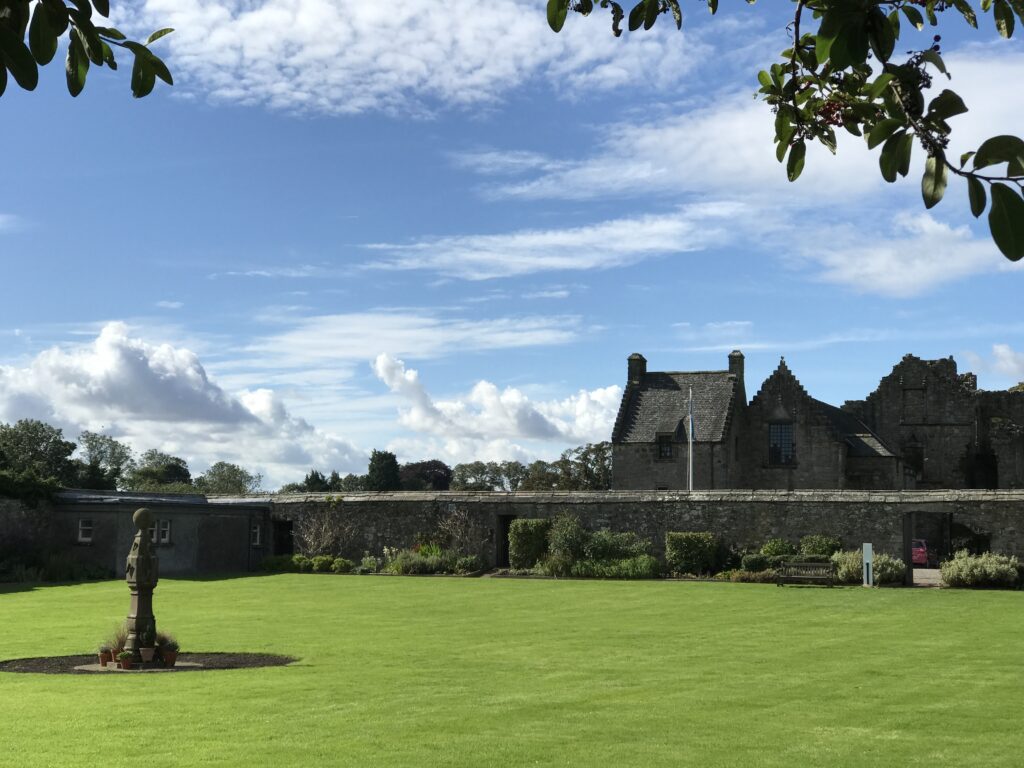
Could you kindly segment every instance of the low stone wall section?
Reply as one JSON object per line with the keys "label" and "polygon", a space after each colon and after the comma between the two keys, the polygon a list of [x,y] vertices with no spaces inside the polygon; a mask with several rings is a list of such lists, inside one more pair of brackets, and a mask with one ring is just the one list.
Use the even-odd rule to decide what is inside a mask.
{"label": "low stone wall section", "polygon": [[796,541],[802,536],[815,533],[838,536],[846,549],[871,541],[876,550],[902,557],[905,516],[914,512],[922,521],[939,513],[991,537],[991,550],[1024,558],[1024,491],[969,491],[880,492],[842,491],[662,491],[474,493],[454,492],[422,493],[369,493],[262,496],[269,505],[272,519],[297,522],[305,515],[326,513],[336,517],[345,532],[343,554],[357,560],[366,553],[379,556],[384,547],[409,547],[419,538],[430,537],[454,521],[466,532],[467,549],[492,564],[497,560],[510,518],[551,517],[565,511],[577,515],[588,528],[632,531],[651,541],[654,553],[663,554],[666,531],[714,531],[731,545],[756,548],[768,539],[778,537]]}

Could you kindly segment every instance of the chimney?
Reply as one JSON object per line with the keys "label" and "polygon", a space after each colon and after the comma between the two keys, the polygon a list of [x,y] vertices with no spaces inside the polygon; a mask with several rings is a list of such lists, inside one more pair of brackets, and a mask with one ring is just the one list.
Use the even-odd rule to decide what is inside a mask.
{"label": "chimney", "polygon": [[738,381],[742,384],[744,379],[744,356],[740,350],[734,350],[728,355],[729,364],[728,369],[731,374],[735,375]]}
{"label": "chimney", "polygon": [[628,358],[628,383],[633,384],[640,384],[643,377],[646,373],[646,360],[640,353],[633,353]]}

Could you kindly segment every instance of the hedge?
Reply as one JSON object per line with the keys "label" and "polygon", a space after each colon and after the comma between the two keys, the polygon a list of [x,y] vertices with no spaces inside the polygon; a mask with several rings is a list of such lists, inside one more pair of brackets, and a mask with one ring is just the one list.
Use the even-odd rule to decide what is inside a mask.
{"label": "hedge", "polygon": [[551,519],[538,519],[520,518],[512,521],[509,530],[509,554],[510,566],[515,569],[529,569],[534,567],[543,557],[547,551],[548,545],[548,534],[551,527]]}
{"label": "hedge", "polygon": [[961,550],[955,553],[954,558],[941,564],[940,568],[943,581],[947,586],[966,588],[1015,588],[1020,582],[1021,564],[1016,557],[994,554],[990,552],[973,556],[968,550]]}
{"label": "hedge", "polygon": [[723,547],[716,535],[710,532],[692,531],[690,532],[670,532],[666,534],[666,563],[670,572],[684,574],[710,574],[720,569]]}

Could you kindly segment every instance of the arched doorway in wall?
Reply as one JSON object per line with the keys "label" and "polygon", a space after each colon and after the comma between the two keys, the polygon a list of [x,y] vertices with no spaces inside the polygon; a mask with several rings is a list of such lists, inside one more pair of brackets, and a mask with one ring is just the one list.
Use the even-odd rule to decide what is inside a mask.
{"label": "arched doorway in wall", "polygon": [[952,556],[952,530],[954,522],[952,512],[917,510],[904,513],[903,526],[903,561],[908,564],[906,582],[908,586],[916,583],[937,584],[939,577],[937,571],[941,563]]}

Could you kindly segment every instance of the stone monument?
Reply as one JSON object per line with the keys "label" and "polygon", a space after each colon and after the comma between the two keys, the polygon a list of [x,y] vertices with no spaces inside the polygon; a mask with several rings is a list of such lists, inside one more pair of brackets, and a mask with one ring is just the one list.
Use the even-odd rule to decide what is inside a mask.
{"label": "stone monument", "polygon": [[156,624],[153,612],[153,593],[158,581],[158,560],[151,542],[151,529],[154,524],[153,514],[147,508],[140,508],[133,514],[133,522],[138,531],[135,536],[126,564],[126,580],[131,592],[130,613],[127,618],[126,625],[128,634],[124,649],[133,653],[137,662],[140,658],[139,647],[153,647],[156,634]]}

